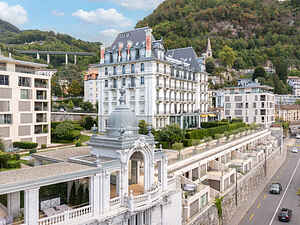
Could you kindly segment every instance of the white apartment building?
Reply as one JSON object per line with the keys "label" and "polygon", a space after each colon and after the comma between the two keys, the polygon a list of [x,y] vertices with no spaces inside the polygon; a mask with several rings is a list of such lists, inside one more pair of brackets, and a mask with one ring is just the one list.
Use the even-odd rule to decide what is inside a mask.
{"label": "white apartment building", "polygon": [[170,50],[166,51],[161,40],[155,40],[153,36],[151,28],[145,27],[119,34],[111,46],[106,49],[102,46],[101,49],[101,60],[98,66],[99,70],[99,127],[99,131],[105,131],[109,115],[116,106],[119,95],[117,90],[121,88],[126,91],[126,101],[130,107],[137,115],[138,120],[144,120],[155,128],[158,129],[172,123],[176,123],[185,128],[190,127],[198,127],[200,120],[207,120],[200,114],[206,114],[208,110],[208,81],[207,74],[201,71],[201,66],[198,61],[198,57],[192,47]]}
{"label": "white apartment building", "polygon": [[225,88],[225,104],[224,102],[225,117],[228,119],[238,118],[243,119],[244,122],[249,124],[252,123],[263,124],[266,126],[270,126],[275,120],[275,95],[271,92],[272,88],[268,86],[261,85],[258,83],[255,82],[251,83],[246,83],[242,85],[237,87]]}
{"label": "white apartment building", "polygon": [[300,96],[300,77],[293,76],[289,76],[287,80],[287,83],[292,87],[293,91],[293,95],[298,96]]}
{"label": "white apartment building", "polygon": [[47,65],[40,64],[22,61],[11,58],[0,56],[0,137],[7,148],[11,148],[13,142],[18,141],[35,142],[39,144],[39,147],[42,144],[50,145],[50,104],[51,76],[45,75],[37,75],[35,70],[47,67]]}
{"label": "white apartment building", "polygon": [[99,97],[99,90],[100,90],[99,86],[98,75],[99,69],[94,67],[95,66],[91,65],[90,66],[88,70],[84,75],[84,101],[87,102],[91,102],[94,106],[97,102]]}

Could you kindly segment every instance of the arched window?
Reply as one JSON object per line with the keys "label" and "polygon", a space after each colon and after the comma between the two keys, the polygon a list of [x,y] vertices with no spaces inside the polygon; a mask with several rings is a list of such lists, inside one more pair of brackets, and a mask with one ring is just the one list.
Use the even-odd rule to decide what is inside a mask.
{"label": "arched window", "polygon": [[124,64],[122,67],[122,73],[125,74],[126,72],[126,68]]}

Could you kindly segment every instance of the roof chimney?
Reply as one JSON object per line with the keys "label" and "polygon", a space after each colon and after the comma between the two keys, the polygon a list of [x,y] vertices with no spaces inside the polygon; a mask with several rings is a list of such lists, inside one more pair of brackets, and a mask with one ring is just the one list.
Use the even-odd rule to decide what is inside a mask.
{"label": "roof chimney", "polygon": [[144,32],[146,32],[146,55],[147,59],[149,57],[151,57],[152,53],[152,29],[148,29]]}
{"label": "roof chimney", "polygon": [[104,59],[105,55],[104,57],[105,52],[105,48],[104,45],[101,45],[100,48],[100,64],[104,64]]}

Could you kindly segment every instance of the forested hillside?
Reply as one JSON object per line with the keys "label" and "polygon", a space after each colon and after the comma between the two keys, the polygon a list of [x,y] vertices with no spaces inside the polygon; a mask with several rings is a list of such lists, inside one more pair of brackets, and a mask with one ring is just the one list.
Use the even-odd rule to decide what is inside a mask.
{"label": "forested hillside", "polygon": [[269,59],[274,62],[279,59],[288,60],[287,64],[294,65],[300,65],[300,10],[298,6],[300,0],[288,0],[284,2],[280,2],[276,0],[166,0],[150,15],[137,23],[136,27],[150,26],[153,30],[156,38],[163,38],[166,45],[169,49],[189,46],[193,46],[199,54],[205,51],[207,38],[210,37],[212,44],[214,58],[219,58],[219,53],[226,44],[238,53],[233,67],[239,69],[254,67],[264,63]]}
{"label": "forested hillside", "polygon": [[[28,56],[19,54],[14,50],[40,50],[63,51],[79,51],[92,52],[99,53],[99,42],[89,42],[80,40],[74,38],[69,35],[64,34],[56,33],[52,31],[28,30],[20,31],[19,29],[7,22],[0,20],[0,47],[5,54],[12,52],[13,56],[18,59],[29,60],[37,62],[46,63],[46,56],[41,56],[41,60],[37,60],[32,56]],[[98,58],[97,56],[93,57],[78,57],[78,65],[85,68],[88,64],[97,62]],[[54,67],[61,66],[65,60],[64,56],[51,56],[51,64],[50,66]]]}

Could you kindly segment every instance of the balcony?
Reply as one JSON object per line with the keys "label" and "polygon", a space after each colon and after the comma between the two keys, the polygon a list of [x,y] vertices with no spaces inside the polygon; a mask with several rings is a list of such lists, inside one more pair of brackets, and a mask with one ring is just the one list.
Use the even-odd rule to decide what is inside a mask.
{"label": "balcony", "polygon": [[129,83],[131,84],[128,84],[128,88],[131,89],[137,88],[135,87],[137,86],[133,83]]}
{"label": "balcony", "polygon": [[46,102],[35,102],[35,106],[34,110],[37,111],[48,111],[48,103]]}
{"label": "balcony", "polygon": [[43,123],[47,122],[47,114],[43,113],[43,114],[38,113],[40,114],[36,114],[36,123]]}
{"label": "balcony", "polygon": [[47,134],[48,132],[48,125],[35,125],[35,134]]}
{"label": "balcony", "polygon": [[47,91],[36,91],[36,99],[39,100],[47,100]]}
{"label": "balcony", "polygon": [[34,86],[35,84],[35,88],[48,88],[48,80],[42,79],[35,79]]}
{"label": "balcony", "polygon": [[53,216],[40,219],[39,218],[38,225],[44,225],[65,224],[70,224],[77,223],[75,224],[82,222],[82,223],[91,218],[92,218],[93,215],[92,208],[90,205],[83,207],[80,208],[67,211],[64,212]]}

